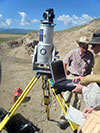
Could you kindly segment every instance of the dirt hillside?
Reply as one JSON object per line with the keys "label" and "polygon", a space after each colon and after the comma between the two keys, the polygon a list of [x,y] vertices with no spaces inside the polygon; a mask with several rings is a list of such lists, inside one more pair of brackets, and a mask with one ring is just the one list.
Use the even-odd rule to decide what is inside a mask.
{"label": "dirt hillside", "polygon": [[[28,34],[20,37],[15,42],[11,43],[12,42],[4,43],[0,43],[0,61],[2,65],[2,81],[0,87],[0,107],[2,107],[6,110],[8,111],[13,104],[13,95],[16,88],[21,88],[23,91],[25,88],[31,80],[35,73],[32,69],[32,57],[29,55],[34,51],[34,47],[32,48],[33,45],[35,40],[38,40],[39,36],[39,35],[38,31],[37,33],[32,32]],[[56,100],[52,92],[51,90],[51,92],[52,102],[50,110],[50,116],[52,120],[53,121],[49,121],[46,119],[46,115],[44,107],[41,103],[43,97],[42,93],[41,84],[41,80],[40,78],[34,87],[33,87],[31,91],[28,95],[29,98],[30,96],[30,100],[27,102],[22,103],[20,107],[17,109],[16,113],[20,113],[27,119],[28,119],[36,125],[42,130],[43,128],[43,133],[72,133],[72,131],[69,126],[66,130],[62,130],[57,126],[58,120],[59,122],[60,110],[60,106]],[[98,19],[82,27],[78,28],[73,28],[73,29],[69,31],[69,30],[57,32],[54,33],[54,40],[53,42],[56,47],[57,51],[59,51],[60,60],[61,59],[63,59],[68,52],[72,49],[77,47],[76,42],[80,37],[84,35],[88,37],[90,39],[94,31],[100,30],[100,20]],[[2,133],[6,132],[2,131]]]}

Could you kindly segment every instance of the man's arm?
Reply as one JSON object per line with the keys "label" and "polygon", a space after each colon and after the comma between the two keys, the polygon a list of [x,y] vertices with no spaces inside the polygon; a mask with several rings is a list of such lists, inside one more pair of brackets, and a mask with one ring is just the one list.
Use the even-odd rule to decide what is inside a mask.
{"label": "man's arm", "polygon": [[66,76],[67,76],[67,70],[66,65],[67,64],[63,63]]}
{"label": "man's arm", "polygon": [[91,83],[93,82],[100,83],[100,74],[96,75],[98,74],[94,74],[92,75],[88,75],[82,78],[81,82],[79,83],[82,85],[86,86]]}
{"label": "man's arm", "polygon": [[[88,75],[84,77],[81,78],[80,84],[76,84],[76,88],[71,92],[76,93],[77,93],[81,94],[82,92],[83,87],[89,85],[91,83],[95,82],[100,84],[100,75],[96,75],[92,74],[94,75]],[[84,90],[85,90],[85,89],[84,88]]]}
{"label": "man's arm", "polygon": [[97,104],[98,104],[98,108],[100,108],[100,86],[99,88],[98,84],[94,83],[92,83],[87,86],[83,86],[79,84],[77,84],[75,89],[71,92],[76,93],[82,94],[81,93],[83,94],[83,98],[87,107],[93,107]]}
{"label": "man's arm", "polygon": [[72,59],[72,51],[70,51],[65,57],[63,61],[65,73],[67,77],[68,74],[68,70],[67,69],[69,64],[71,63]]}

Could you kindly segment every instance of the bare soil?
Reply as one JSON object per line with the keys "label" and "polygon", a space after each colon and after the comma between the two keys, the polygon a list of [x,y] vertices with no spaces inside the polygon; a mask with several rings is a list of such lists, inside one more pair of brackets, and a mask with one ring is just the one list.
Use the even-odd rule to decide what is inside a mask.
{"label": "bare soil", "polygon": [[[0,49],[0,59],[2,66],[2,82],[0,86],[0,107],[2,107],[7,111],[12,107],[13,103],[13,98],[14,92],[16,88],[21,88],[23,91],[34,76],[35,76],[36,72],[33,72],[32,69],[31,57],[28,59],[22,59],[11,56],[12,49],[8,49],[10,48],[6,49]],[[57,125],[59,121],[60,114],[61,108],[53,94],[51,90],[51,92],[52,102],[50,110],[50,115],[51,121],[48,121],[46,117],[45,107],[41,103],[43,99],[43,92],[41,86],[42,85],[41,78],[40,78],[34,86],[28,95],[31,99],[28,102],[22,103],[15,113],[21,113],[25,118],[29,120],[38,127],[45,133],[52,133],[56,132],[59,133],[66,133],[64,132],[72,133],[72,131],[70,128],[70,127],[65,130],[61,130]],[[1,133],[5,133],[4,129]]]}
{"label": "bare soil", "polygon": [[[36,72],[32,71],[32,61],[31,57],[26,54],[26,60],[24,54],[24,58],[17,58],[14,53],[14,49],[9,48],[7,45],[8,44],[3,44],[3,46],[0,50],[0,59],[2,67],[2,81],[0,87],[0,107],[4,108],[7,112],[13,105],[13,98],[14,92],[17,88],[21,88],[23,91],[34,76],[35,76]],[[46,113],[45,108],[42,102],[43,100],[43,94],[41,78],[40,78],[34,86],[30,92],[27,96],[31,98],[28,102],[23,102],[20,106],[16,111],[15,114],[17,113],[21,113],[25,118],[29,120],[38,127],[41,129],[39,130],[43,130],[43,133],[53,133],[55,132],[60,133],[64,133],[69,132],[67,133],[72,133],[72,129],[69,127],[65,130],[60,129],[57,125],[58,125],[60,114],[61,108],[54,95],[51,89],[51,99],[52,103],[50,109],[50,122],[46,117]],[[7,131],[2,130],[2,133],[4,133]]]}

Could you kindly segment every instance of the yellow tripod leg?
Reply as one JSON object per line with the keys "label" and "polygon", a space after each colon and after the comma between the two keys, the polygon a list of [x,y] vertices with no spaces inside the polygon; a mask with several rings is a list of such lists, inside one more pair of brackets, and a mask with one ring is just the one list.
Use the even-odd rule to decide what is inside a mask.
{"label": "yellow tripod leg", "polygon": [[12,116],[16,110],[20,105],[24,99],[30,91],[37,81],[39,79],[40,75],[39,73],[38,75],[35,76],[37,77],[33,77],[33,78],[26,88],[25,89],[21,95],[12,107],[9,111],[1,122],[0,125],[0,131],[1,131],[9,120]]}
{"label": "yellow tripod leg", "polygon": [[28,85],[23,92],[18,99],[14,104],[9,111],[9,113],[13,110],[18,103],[26,92],[27,90],[36,78],[37,77],[33,77],[29,84]]}
{"label": "yellow tripod leg", "polygon": [[[65,108],[64,108],[62,103],[59,97],[55,92],[55,90],[56,89],[52,88],[53,92],[57,99],[65,115],[66,115],[67,112],[66,112]],[[73,131],[76,132],[77,128],[78,130],[78,125],[70,121],[68,121]],[[62,100],[65,105],[65,106],[68,110],[68,106],[65,101],[61,93],[60,95]]]}

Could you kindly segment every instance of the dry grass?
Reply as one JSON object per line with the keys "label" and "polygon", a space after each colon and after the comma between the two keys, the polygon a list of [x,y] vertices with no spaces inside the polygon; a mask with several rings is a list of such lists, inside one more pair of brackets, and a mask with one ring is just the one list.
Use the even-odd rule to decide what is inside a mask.
{"label": "dry grass", "polygon": [[0,43],[7,42],[8,41],[12,41],[17,39],[23,36],[24,35],[18,34],[0,34]]}

